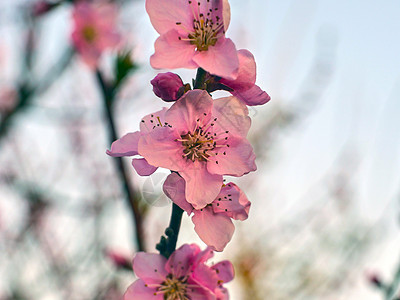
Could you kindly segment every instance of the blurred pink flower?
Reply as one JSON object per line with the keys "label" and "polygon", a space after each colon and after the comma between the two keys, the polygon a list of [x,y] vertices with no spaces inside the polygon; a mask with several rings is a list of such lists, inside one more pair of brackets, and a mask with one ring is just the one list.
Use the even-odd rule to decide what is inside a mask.
{"label": "blurred pink flower", "polygon": [[51,3],[45,0],[39,0],[34,3],[32,7],[32,12],[34,16],[40,16],[46,13],[56,5],[53,3]]}
{"label": "blurred pink flower", "polygon": [[169,72],[165,73],[160,73],[150,82],[153,86],[153,90],[154,94],[163,100],[169,102],[176,101],[178,98],[178,93],[179,89],[183,87],[184,85],[181,78],[176,74]]}
{"label": "blurred pink flower", "polygon": [[168,260],[163,256],[158,254],[138,252],[133,260],[133,268],[136,275],[139,279],[129,286],[124,296],[124,300],[143,300],[152,299],[156,300],[171,299],[215,300],[224,299],[230,299],[227,291],[221,284],[231,281],[234,276],[234,270],[232,264],[228,261],[223,261],[210,267],[205,264],[213,255],[213,252],[208,248],[202,252],[196,244],[186,244],[174,251]]}
{"label": "blurred pink flower", "polygon": [[127,258],[127,256],[121,253],[114,250],[107,250],[106,249],[105,254],[117,268],[120,268],[125,269],[130,268],[130,259]]}
{"label": "blurred pink flower", "polygon": [[102,4],[97,5],[86,2],[79,2],[75,5],[73,13],[74,27],[72,34],[72,39],[74,46],[88,66],[92,68],[95,68],[100,57],[104,50],[115,47],[117,46],[120,40],[120,36],[116,30],[117,7],[112,4]]}
{"label": "blurred pink flower", "polygon": [[160,0],[146,0],[146,9],[148,13],[152,24],[160,36],[155,43],[155,52],[150,60],[152,67],[159,69],[162,68],[195,68],[200,67],[214,75],[231,79],[236,79],[239,64],[238,57],[234,43],[228,38],[225,37],[225,33],[228,28],[230,20],[230,8],[227,0],[200,0],[196,1],[172,0],[168,1]]}
{"label": "blurred pink flower", "polygon": [[18,98],[18,93],[17,91],[14,87],[10,86],[2,86],[4,87],[0,87],[0,113],[6,113],[14,109],[17,104]]}
{"label": "blurred pink flower", "polygon": [[239,69],[237,78],[233,80],[222,78],[220,82],[233,89],[232,94],[237,97],[250,106],[266,104],[270,100],[270,96],[266,92],[262,90],[255,84],[256,80],[256,65],[254,57],[250,51],[242,49],[238,51],[239,63]]}
{"label": "blurred pink flower", "polygon": [[112,156],[130,156],[139,154],[145,159],[141,162],[147,171],[148,166],[162,167],[177,172],[185,179],[186,184],[185,193],[187,201],[192,204],[194,208],[199,209],[214,201],[221,189],[223,182],[222,175],[240,176],[256,170],[255,157],[251,144],[247,141],[246,136],[251,124],[247,107],[237,97],[229,97],[213,100],[205,90],[194,90],[188,92],[172,105],[170,109],[157,112],[142,119],[140,132],[131,133],[114,142],[107,153]]}
{"label": "blurred pink flower", "polygon": [[201,239],[214,250],[218,251],[222,251],[231,239],[235,229],[231,219],[240,220],[242,221],[247,219],[251,203],[238,186],[231,182],[223,186],[219,194],[211,204],[199,210],[194,209],[192,205],[185,200],[185,180],[176,173],[171,173],[167,178],[164,184],[163,189],[166,195],[176,204],[188,213],[189,216],[193,211],[192,221],[195,225],[195,230]]}

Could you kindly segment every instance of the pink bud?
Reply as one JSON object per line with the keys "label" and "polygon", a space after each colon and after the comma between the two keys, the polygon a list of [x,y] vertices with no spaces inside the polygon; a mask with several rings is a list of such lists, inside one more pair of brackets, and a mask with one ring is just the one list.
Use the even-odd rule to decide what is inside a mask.
{"label": "pink bud", "polygon": [[42,0],[38,1],[33,4],[32,12],[34,16],[39,16],[44,14],[50,10],[54,5],[55,4],[51,4],[46,1]]}
{"label": "pink bud", "polygon": [[368,280],[370,284],[374,285],[376,287],[380,288],[384,286],[384,284],[379,274],[378,274],[374,271],[367,271],[366,274],[367,280]]}
{"label": "pink bud", "polygon": [[106,250],[105,252],[107,257],[111,260],[116,267],[119,268],[131,270],[131,262],[127,257],[120,253],[112,250]]}
{"label": "pink bud", "polygon": [[167,102],[170,102],[178,100],[178,92],[180,88],[184,86],[184,85],[180,77],[176,74],[169,72],[165,73],[161,73],[156,76],[151,82],[153,86],[153,91],[158,97]]}
{"label": "pink bud", "polygon": [[17,103],[18,97],[18,92],[12,87],[0,87],[0,113],[6,113],[12,110],[13,110]]}

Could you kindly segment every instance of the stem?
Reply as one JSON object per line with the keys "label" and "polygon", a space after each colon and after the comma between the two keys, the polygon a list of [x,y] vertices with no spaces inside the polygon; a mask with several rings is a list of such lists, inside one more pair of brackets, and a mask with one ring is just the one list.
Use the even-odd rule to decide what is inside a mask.
{"label": "stem", "polygon": [[0,122],[0,141],[6,134],[9,126],[16,115],[21,112],[30,105],[33,97],[39,95],[47,90],[60,76],[67,67],[72,58],[74,53],[72,49],[68,48],[61,57],[61,58],[47,73],[42,79],[36,86],[36,87],[29,83],[29,79],[27,79],[19,86],[18,95],[18,102],[14,109],[4,114]]}
{"label": "stem", "polygon": [[193,85],[194,85],[193,88],[196,89],[205,89],[204,86],[205,81],[207,73],[204,69],[200,68],[198,68],[197,71],[196,78]]}
{"label": "stem", "polygon": [[178,237],[180,229],[183,212],[183,210],[178,206],[174,203],[173,202],[170,223],[168,228],[170,229],[172,234],[169,235],[169,242],[167,245],[167,249],[169,254],[168,257],[175,251]]}
{"label": "stem", "polygon": [[[114,159],[117,170],[121,179],[128,203],[133,215],[133,219],[135,227],[136,233],[136,243],[138,251],[145,251],[144,240],[144,236],[143,219],[142,212],[139,206],[139,199],[138,194],[134,190],[129,183],[128,174],[125,166],[123,163],[122,158],[119,157]],[[112,103],[115,95],[113,88],[107,85],[103,78],[102,74],[97,69],[96,76],[101,89],[103,95],[104,105],[106,112],[106,119],[108,124],[109,134],[109,138],[110,144],[117,139],[117,132],[113,115],[112,108]]]}
{"label": "stem", "polygon": [[167,258],[175,251],[178,237],[180,229],[183,211],[180,207],[173,203],[171,217],[169,226],[165,229],[165,235],[168,237],[162,236],[160,242],[160,243],[156,245],[156,249],[158,249],[161,255]]}
{"label": "stem", "polygon": [[386,290],[386,299],[389,300],[395,299],[395,296],[398,292],[400,288],[400,267],[399,267],[394,277],[392,284],[389,285]]}

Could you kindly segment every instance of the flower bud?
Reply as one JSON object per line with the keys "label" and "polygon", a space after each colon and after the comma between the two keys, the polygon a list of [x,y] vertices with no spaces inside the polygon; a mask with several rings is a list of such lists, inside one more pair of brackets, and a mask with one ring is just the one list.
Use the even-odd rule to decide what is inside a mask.
{"label": "flower bud", "polygon": [[170,102],[178,100],[178,92],[181,87],[184,86],[183,82],[180,77],[176,74],[169,72],[165,73],[161,73],[156,76],[151,82],[153,86],[153,91],[156,96],[167,102]]}
{"label": "flower bud", "polygon": [[7,113],[14,109],[17,104],[18,98],[18,94],[17,90],[10,86],[0,86],[0,114],[5,113]]}
{"label": "flower bud", "polygon": [[38,1],[33,4],[32,11],[33,15],[37,17],[42,15],[46,13],[52,9],[55,5],[54,3],[50,3],[44,0],[39,0],[41,1]]}
{"label": "flower bud", "polygon": [[106,255],[111,261],[114,265],[116,267],[120,269],[131,270],[131,261],[127,257],[120,253],[116,251],[112,250],[106,250],[105,253]]}

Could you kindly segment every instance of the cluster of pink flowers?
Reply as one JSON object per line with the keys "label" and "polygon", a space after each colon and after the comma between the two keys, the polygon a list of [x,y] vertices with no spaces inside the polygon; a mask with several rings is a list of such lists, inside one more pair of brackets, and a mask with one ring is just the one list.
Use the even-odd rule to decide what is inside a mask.
{"label": "cluster of pink flowers", "polygon": [[[228,291],[221,285],[233,279],[234,274],[232,264],[226,260],[210,267],[204,263],[212,256],[212,251],[222,251],[232,238],[235,229],[232,220],[247,220],[251,204],[242,190],[232,182],[224,183],[224,176],[239,177],[256,170],[254,151],[247,138],[251,123],[247,106],[266,104],[270,99],[269,95],[256,84],[256,64],[253,55],[247,50],[237,50],[233,41],[225,36],[230,22],[230,7],[227,0],[146,0],[146,8],[152,24],[160,35],[155,42],[155,53],[151,56],[150,63],[155,69],[198,68],[193,87],[184,83],[178,75],[170,72],[158,74],[151,82],[155,96],[173,104],[142,118],[139,131],[126,134],[114,142],[107,154],[114,157],[132,156],[132,166],[140,176],[150,176],[160,167],[172,170],[164,184],[164,192],[175,204],[192,216],[195,231],[208,248],[202,252],[197,245],[184,245],[170,255],[138,253],[133,260],[133,268],[139,279],[130,286],[125,294],[125,299],[229,299]],[[91,66],[95,64],[101,52],[108,46],[115,44],[118,40],[112,29],[110,18],[96,17],[101,12],[89,11],[89,4],[77,4],[74,15],[76,25],[73,37],[77,49]],[[218,89],[230,92],[231,96],[215,99],[210,94]]]}

